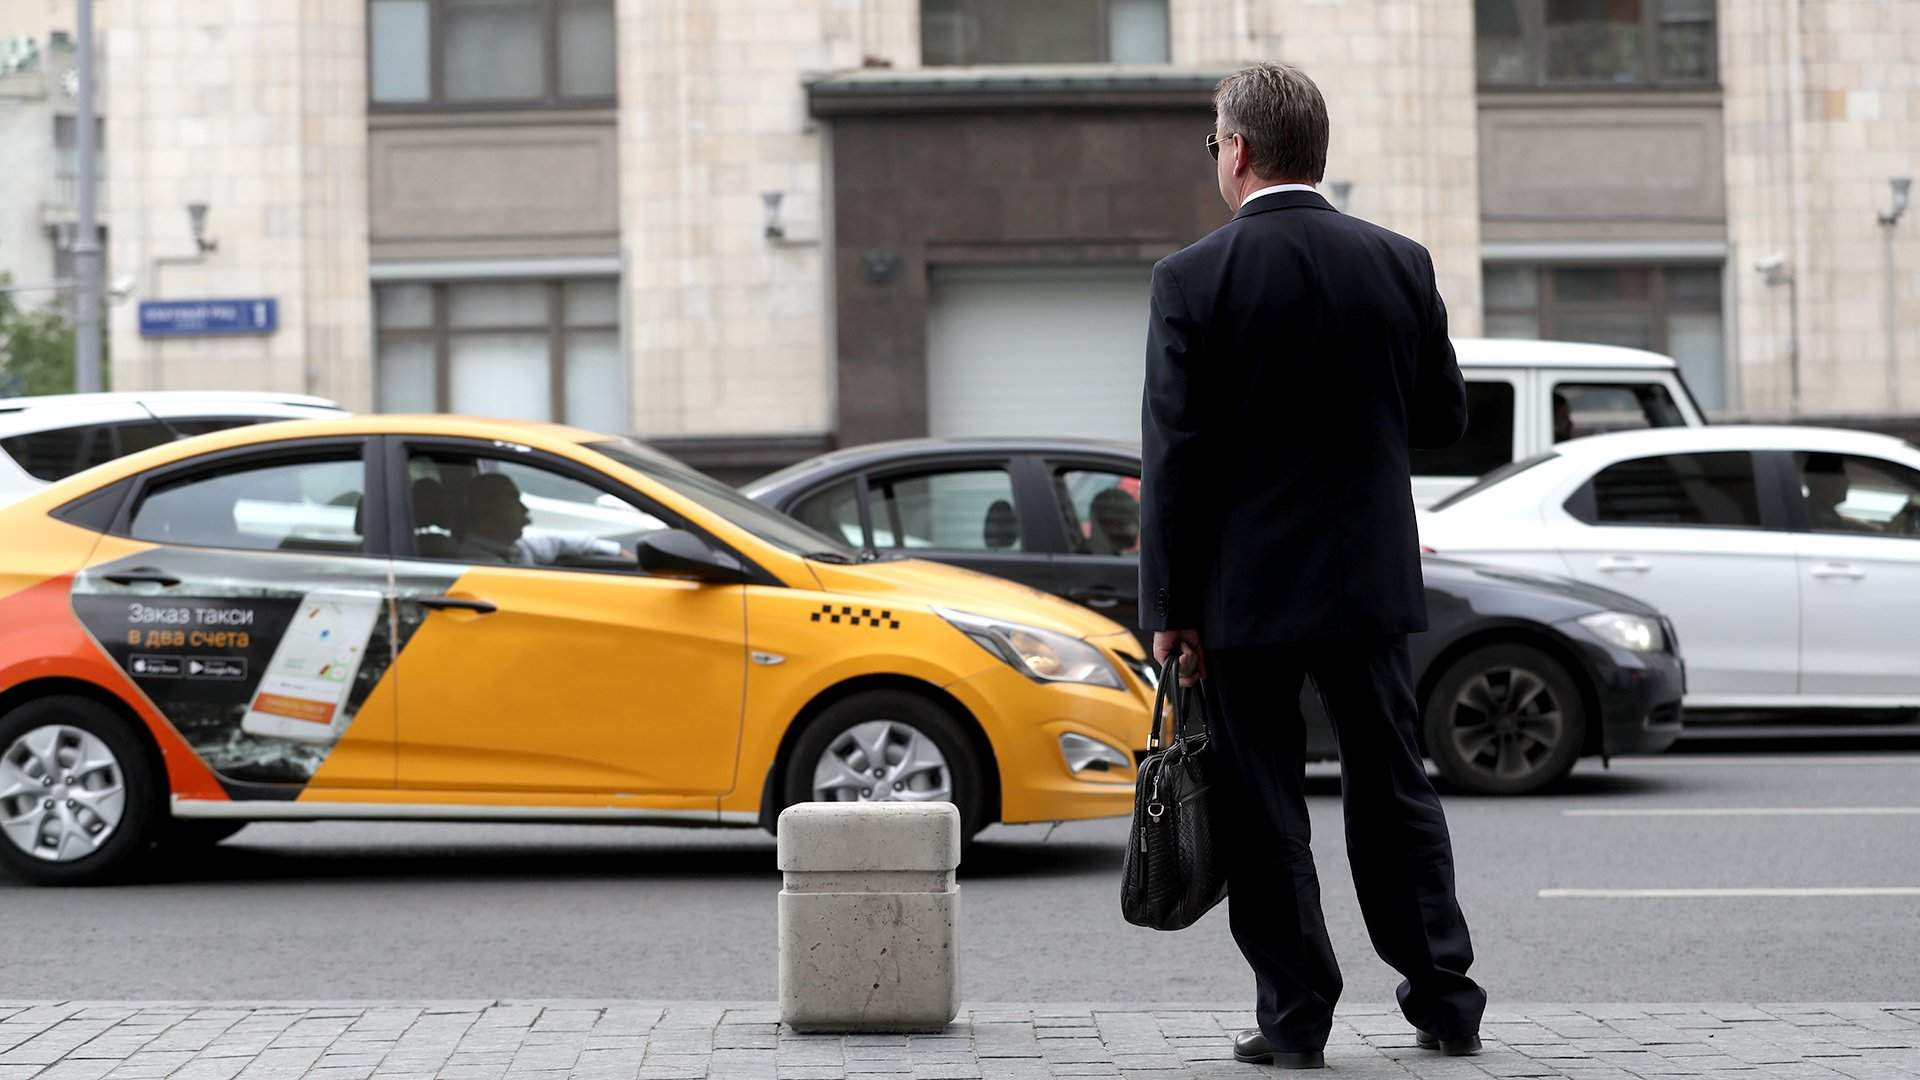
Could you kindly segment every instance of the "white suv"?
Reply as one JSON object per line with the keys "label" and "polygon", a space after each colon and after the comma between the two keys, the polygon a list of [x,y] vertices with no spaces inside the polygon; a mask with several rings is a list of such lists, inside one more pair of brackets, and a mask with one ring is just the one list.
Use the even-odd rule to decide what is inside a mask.
{"label": "white suv", "polygon": [[1672,357],[1635,349],[1553,341],[1490,339],[1454,339],[1456,356],[1466,382],[1470,421],[1468,433],[1456,446],[1440,451],[1414,451],[1412,462],[1415,503],[1425,508],[1500,466],[1530,457],[1571,438],[1632,429],[1702,426],[1706,419],[1686,387]]}
{"label": "white suv", "polygon": [[159,391],[0,398],[0,506],[10,503],[40,487],[87,468],[169,441],[245,425],[279,420],[327,418],[348,415],[334,402],[311,396],[236,392]]}

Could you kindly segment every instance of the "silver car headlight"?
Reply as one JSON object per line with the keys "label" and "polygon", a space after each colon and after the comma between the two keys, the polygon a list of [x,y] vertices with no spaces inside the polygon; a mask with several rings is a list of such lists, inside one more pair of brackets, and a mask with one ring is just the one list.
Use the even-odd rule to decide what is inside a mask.
{"label": "silver car headlight", "polygon": [[1621,612],[1605,611],[1586,616],[1577,620],[1581,625],[1604,641],[1630,651],[1644,653],[1662,651],[1666,648],[1665,634],[1658,619]]}
{"label": "silver car headlight", "polygon": [[1123,690],[1119,674],[1097,648],[1073,637],[1044,629],[954,610],[935,608],[937,614],[990,652],[1035,681],[1076,683]]}

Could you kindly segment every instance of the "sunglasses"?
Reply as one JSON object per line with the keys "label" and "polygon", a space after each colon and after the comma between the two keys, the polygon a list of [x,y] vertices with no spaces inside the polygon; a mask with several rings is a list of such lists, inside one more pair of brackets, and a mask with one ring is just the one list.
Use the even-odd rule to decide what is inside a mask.
{"label": "sunglasses", "polygon": [[[1205,146],[1211,158],[1217,162],[1221,149],[1224,144],[1221,137],[1216,132],[1209,132],[1205,140]],[[1228,140],[1238,137],[1238,133],[1232,133],[1224,137]]]}

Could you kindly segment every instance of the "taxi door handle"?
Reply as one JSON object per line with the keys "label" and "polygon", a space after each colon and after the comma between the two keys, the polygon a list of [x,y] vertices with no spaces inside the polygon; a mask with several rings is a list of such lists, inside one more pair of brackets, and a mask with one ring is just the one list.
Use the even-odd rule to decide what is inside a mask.
{"label": "taxi door handle", "polygon": [[1866,575],[1865,571],[1851,564],[1828,562],[1820,565],[1813,569],[1812,575],[1817,578],[1831,580],[1862,580]]}
{"label": "taxi door handle", "polygon": [[434,610],[460,610],[480,614],[491,614],[498,610],[496,605],[484,600],[460,598],[443,595],[423,598],[418,601],[422,606]]}
{"label": "taxi door handle", "polygon": [[182,581],[178,577],[152,567],[138,567],[127,571],[111,573],[103,575],[106,580],[115,584],[128,585],[139,583],[148,583],[166,587],[178,586]]}

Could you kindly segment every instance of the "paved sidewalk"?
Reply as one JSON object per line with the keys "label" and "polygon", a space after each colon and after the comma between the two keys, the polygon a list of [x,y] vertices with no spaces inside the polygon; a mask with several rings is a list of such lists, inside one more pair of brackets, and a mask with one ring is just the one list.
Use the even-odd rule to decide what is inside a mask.
{"label": "paved sidewalk", "polygon": [[[519,1077],[650,1080],[1048,1080],[1094,1076],[1127,1080],[1272,1080],[1276,1072],[1231,1062],[1229,1035],[1248,1022],[1245,1012],[1189,1006],[973,1006],[941,1035],[805,1037],[781,1029],[771,1006],[703,1003],[453,1001],[432,1003],[0,1003],[0,1080],[88,1080],[175,1077],[191,1080],[427,1078],[506,1080]],[[1326,1054],[1330,1070],[1345,1077],[1447,1080],[1548,1077],[1582,1080],[1694,1076],[1746,1080],[1912,1080],[1920,1076],[1920,1002],[1904,1005],[1808,1004],[1752,1006],[1719,1004],[1501,1007],[1488,1013],[1485,1054],[1452,1060],[1415,1048],[1408,1027],[1390,1008],[1343,1008]]]}

